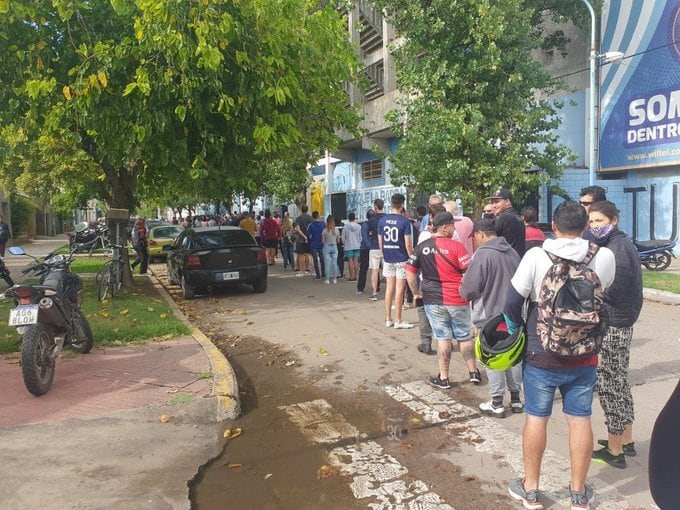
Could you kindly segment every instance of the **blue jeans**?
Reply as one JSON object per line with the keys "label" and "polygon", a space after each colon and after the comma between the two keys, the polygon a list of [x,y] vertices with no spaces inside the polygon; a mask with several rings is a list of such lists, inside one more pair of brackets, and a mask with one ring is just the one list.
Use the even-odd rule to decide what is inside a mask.
{"label": "blue jeans", "polygon": [[585,366],[569,368],[559,368],[551,369],[537,367],[526,363],[523,368],[523,382],[525,397],[525,410],[527,414],[539,417],[547,417],[551,415],[556,388],[561,392],[563,403],[563,412],[568,415],[578,417],[591,417],[593,396],[596,380],[596,366]]}
{"label": "blue jeans", "polygon": [[312,255],[315,272],[317,278],[325,277],[325,271],[323,255],[323,248],[311,248],[311,253]]}
{"label": "blue jeans", "polygon": [[471,322],[471,314],[469,305],[441,305],[425,304],[424,308],[432,330],[433,335],[436,340],[445,340],[464,341],[472,339]]}
{"label": "blue jeans", "polygon": [[333,244],[324,244],[323,249],[324,260],[326,271],[325,277],[330,279],[330,273],[332,272],[335,279],[338,275],[338,267],[337,263],[338,257],[338,250],[337,245]]}
{"label": "blue jeans", "polygon": [[284,268],[287,268],[289,264],[291,267],[295,267],[293,244],[293,242],[284,240],[281,244],[283,263]]}

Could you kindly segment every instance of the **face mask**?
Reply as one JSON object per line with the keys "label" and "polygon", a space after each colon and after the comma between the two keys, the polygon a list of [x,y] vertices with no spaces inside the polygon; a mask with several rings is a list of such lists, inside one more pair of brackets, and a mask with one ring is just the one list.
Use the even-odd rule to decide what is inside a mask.
{"label": "face mask", "polygon": [[612,225],[611,224],[609,225],[592,228],[590,230],[593,235],[596,239],[601,239],[607,236],[613,229]]}

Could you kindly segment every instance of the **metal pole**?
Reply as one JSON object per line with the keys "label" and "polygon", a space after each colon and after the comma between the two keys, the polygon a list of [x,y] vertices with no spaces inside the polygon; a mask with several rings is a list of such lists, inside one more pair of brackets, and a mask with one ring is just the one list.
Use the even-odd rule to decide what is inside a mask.
{"label": "metal pole", "polygon": [[587,7],[591,17],[591,46],[589,60],[589,68],[590,74],[589,78],[590,96],[589,140],[589,185],[593,186],[597,164],[596,155],[597,139],[596,129],[597,115],[596,90],[596,81],[597,65],[599,57],[597,50],[596,31],[596,20],[595,13],[592,6],[588,0],[582,0]]}

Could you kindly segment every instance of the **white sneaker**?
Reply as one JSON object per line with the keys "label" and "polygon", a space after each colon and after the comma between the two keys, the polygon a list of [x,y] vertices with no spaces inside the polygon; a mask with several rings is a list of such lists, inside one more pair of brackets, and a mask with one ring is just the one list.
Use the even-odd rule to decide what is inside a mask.
{"label": "white sneaker", "polygon": [[324,282],[325,284],[329,284],[330,282],[327,278]]}
{"label": "white sneaker", "polygon": [[332,281],[333,284],[337,284],[337,280],[335,277]]}
{"label": "white sneaker", "polygon": [[299,272],[294,276],[298,277],[302,277],[305,275],[301,272]]}
{"label": "white sneaker", "polygon": [[386,320],[385,323],[385,325],[387,328],[396,327],[395,323],[391,320]]}
{"label": "white sneaker", "polygon": [[505,418],[505,410],[504,406],[496,407],[494,406],[493,401],[483,402],[483,403],[479,404],[479,408],[482,413],[493,416],[499,418]]}
{"label": "white sneaker", "polygon": [[405,321],[395,322],[394,327],[396,329],[410,329],[414,327],[414,326],[415,325]]}
{"label": "white sneaker", "polygon": [[354,292],[357,294],[358,295],[363,295],[363,291],[358,290]]}

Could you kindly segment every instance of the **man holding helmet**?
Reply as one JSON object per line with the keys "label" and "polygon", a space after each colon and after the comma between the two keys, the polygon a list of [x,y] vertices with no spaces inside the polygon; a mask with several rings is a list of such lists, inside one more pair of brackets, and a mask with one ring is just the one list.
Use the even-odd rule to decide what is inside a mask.
{"label": "man holding helmet", "polygon": [[[488,321],[502,313],[505,302],[505,297],[511,284],[511,279],[519,264],[520,258],[516,251],[512,248],[505,238],[496,234],[496,226],[493,219],[482,218],[474,222],[472,234],[474,242],[475,251],[468,268],[464,276],[460,292],[462,298],[472,302],[472,318],[474,326],[481,332]],[[511,392],[510,410],[515,413],[523,411],[523,405],[520,399],[521,383],[521,365],[517,364],[505,370],[488,369],[490,402],[484,402],[478,406],[482,412],[498,418],[506,417],[503,402],[506,386]]]}

